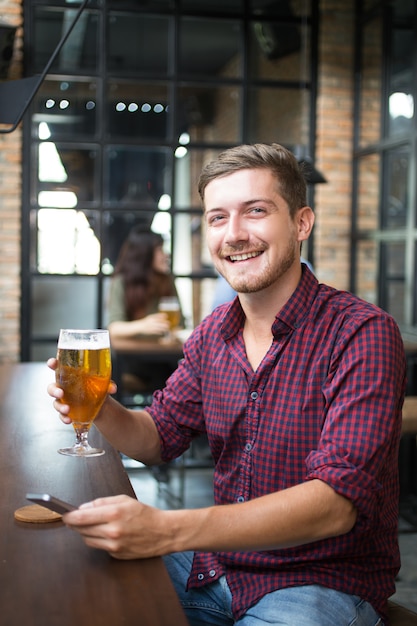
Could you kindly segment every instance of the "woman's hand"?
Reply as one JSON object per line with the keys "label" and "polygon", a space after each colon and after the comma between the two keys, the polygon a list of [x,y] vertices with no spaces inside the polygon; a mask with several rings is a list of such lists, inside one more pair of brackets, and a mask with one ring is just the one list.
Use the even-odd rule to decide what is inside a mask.
{"label": "woman's hand", "polygon": [[141,336],[159,337],[168,333],[170,328],[166,313],[152,313],[140,319],[128,321],[114,321],[109,324],[109,331],[111,340],[134,338]]}
{"label": "woman's hand", "polygon": [[[47,386],[47,391],[50,396],[54,399],[53,405],[55,409],[60,415],[61,420],[66,424],[70,424],[71,420],[68,415],[70,410],[69,405],[62,403],[64,393],[63,389],[58,386],[54,381]],[[57,358],[50,358],[47,362],[48,367],[54,371],[56,370],[57,366]],[[117,389],[116,384],[112,381],[110,381],[108,392],[110,394],[116,393]]]}
{"label": "woman's hand", "polygon": [[137,334],[152,335],[163,335],[168,332],[170,328],[167,316],[165,313],[154,313],[148,315],[141,319],[130,322],[135,325],[135,330]]}

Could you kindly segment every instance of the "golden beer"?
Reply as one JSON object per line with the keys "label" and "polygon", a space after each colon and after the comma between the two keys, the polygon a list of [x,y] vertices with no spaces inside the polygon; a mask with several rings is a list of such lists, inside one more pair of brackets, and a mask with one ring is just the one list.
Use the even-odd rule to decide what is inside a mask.
{"label": "golden beer", "polygon": [[178,328],[180,323],[180,313],[179,309],[170,309],[172,310],[165,309],[164,312],[166,313],[170,327],[171,332],[172,331]]}
{"label": "golden beer", "polygon": [[110,348],[88,349],[71,349],[58,347],[58,366],[56,372],[56,382],[64,391],[64,396],[61,402],[69,405],[71,409],[69,415],[75,429],[82,424],[90,426],[104,401],[107,393],[111,375],[111,363]]}
{"label": "golden beer", "polygon": [[58,449],[61,454],[73,456],[98,456],[104,454],[104,449],[91,447],[88,441],[88,432],[107,395],[111,374],[111,360],[109,332],[103,329],[87,330],[61,329],[58,342],[56,377],[56,383],[63,390],[64,395],[60,402],[70,407],[69,415],[76,435],[76,441],[71,447]]}
{"label": "golden beer", "polygon": [[162,297],[159,303],[158,310],[165,313],[170,327],[170,331],[174,331],[179,327],[181,319],[181,314],[179,302],[176,297]]}

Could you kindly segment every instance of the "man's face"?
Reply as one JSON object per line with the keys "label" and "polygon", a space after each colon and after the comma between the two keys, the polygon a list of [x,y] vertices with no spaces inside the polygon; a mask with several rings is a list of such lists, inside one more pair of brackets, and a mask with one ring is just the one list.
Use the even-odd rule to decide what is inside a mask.
{"label": "man's face", "polygon": [[204,201],[207,230],[207,242],[215,266],[237,292],[246,293],[257,292],[270,286],[277,282],[299,263],[300,249],[300,241],[308,237],[300,226],[298,215],[292,219],[286,202],[279,194],[277,182],[270,170],[264,169],[245,169],[211,181],[205,189]]}

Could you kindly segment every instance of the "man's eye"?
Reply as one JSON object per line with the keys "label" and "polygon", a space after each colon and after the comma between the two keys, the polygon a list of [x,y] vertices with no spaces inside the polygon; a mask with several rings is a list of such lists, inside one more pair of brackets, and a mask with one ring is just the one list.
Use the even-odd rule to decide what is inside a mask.
{"label": "man's eye", "polygon": [[209,220],[209,223],[212,224],[217,223],[224,219],[224,216],[220,215],[214,215],[216,216],[212,216]]}

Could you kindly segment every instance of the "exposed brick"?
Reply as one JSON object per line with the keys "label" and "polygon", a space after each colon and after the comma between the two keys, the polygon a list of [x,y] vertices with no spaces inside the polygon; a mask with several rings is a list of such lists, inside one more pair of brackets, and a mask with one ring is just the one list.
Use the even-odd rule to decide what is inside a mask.
{"label": "exposed brick", "polygon": [[[20,240],[21,222],[21,132],[19,128],[11,134],[0,134],[0,245],[1,252],[0,261],[0,362],[14,362],[19,360],[20,352]],[[20,26],[22,22],[22,4],[20,0],[11,1],[0,0],[0,22],[16,26]],[[8,79],[16,79],[21,77],[22,65],[22,29],[18,28],[16,33],[13,58],[10,65]]]}

